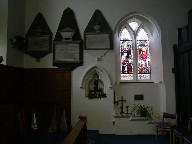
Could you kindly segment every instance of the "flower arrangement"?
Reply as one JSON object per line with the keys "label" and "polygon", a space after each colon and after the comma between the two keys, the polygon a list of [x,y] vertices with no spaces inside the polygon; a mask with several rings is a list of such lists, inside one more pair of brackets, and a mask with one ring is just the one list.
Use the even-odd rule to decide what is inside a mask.
{"label": "flower arrangement", "polygon": [[108,96],[104,93],[103,92],[102,88],[97,89],[99,90],[90,90],[89,88],[88,96],[86,96],[90,99],[100,99],[98,98],[102,99],[100,98],[105,98]]}
{"label": "flower arrangement", "polygon": [[139,102],[138,104],[134,104],[133,111],[132,109],[132,114],[137,116],[140,117],[146,117],[148,120],[152,119],[153,111],[153,107],[151,106],[141,105]]}

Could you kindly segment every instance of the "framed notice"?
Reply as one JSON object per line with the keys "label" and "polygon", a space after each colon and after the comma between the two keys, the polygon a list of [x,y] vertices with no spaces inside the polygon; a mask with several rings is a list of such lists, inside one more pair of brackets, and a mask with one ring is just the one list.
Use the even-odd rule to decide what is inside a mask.
{"label": "framed notice", "polygon": [[111,39],[110,34],[100,33],[94,33],[92,34],[85,34],[85,49],[90,50],[102,50],[111,49]]}
{"label": "framed notice", "polygon": [[80,62],[80,58],[79,43],[55,43],[54,46],[54,62],[57,63],[78,63]]}

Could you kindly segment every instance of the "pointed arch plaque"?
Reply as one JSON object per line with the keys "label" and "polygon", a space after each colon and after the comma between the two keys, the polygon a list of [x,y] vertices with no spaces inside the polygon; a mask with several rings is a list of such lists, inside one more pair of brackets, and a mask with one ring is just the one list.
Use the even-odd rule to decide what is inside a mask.
{"label": "pointed arch plaque", "polygon": [[70,8],[66,8],[68,9],[64,10],[58,27],[54,41],[53,48],[53,65],[59,67],[67,67],[72,69],[72,70],[79,66],[81,66],[83,63],[83,52],[82,41],[77,24],[74,13],[73,12]]}
{"label": "pointed arch plaque", "polygon": [[37,61],[40,61],[40,58],[42,58],[48,54],[52,52],[52,33],[46,21],[41,13],[38,13],[35,18],[28,31],[26,34],[26,43],[27,45],[25,53],[30,55],[35,58],[36,58]]}
{"label": "pointed arch plaque", "polygon": [[84,49],[89,50],[105,50],[112,49],[112,31],[109,25],[105,19],[103,15],[100,10],[97,9],[94,13],[89,22],[84,32],[84,38],[85,42],[84,45]]}

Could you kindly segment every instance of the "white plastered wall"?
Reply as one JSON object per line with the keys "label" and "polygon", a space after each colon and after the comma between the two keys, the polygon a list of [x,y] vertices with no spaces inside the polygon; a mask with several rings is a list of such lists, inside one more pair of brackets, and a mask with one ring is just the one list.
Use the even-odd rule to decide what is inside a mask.
{"label": "white plastered wall", "polygon": [[[163,79],[163,86],[161,86],[161,90],[157,91],[157,95],[167,95],[158,101],[162,101],[161,108],[169,112],[175,112],[174,74],[172,73],[173,63],[173,54],[172,45],[177,42],[177,28],[187,24],[187,11],[192,8],[192,0],[187,0],[183,1],[179,0],[162,1],[154,0],[145,0],[144,5],[142,0],[133,0],[129,1],[125,0],[114,1],[108,0],[99,0],[95,1],[91,0],[53,0],[26,0],[25,15],[25,32],[27,32],[37,13],[41,12],[44,16],[52,32],[54,37],[60,21],[63,12],[68,6],[74,11],[82,39],[83,37],[83,33],[91,17],[96,9],[100,9],[113,31],[116,25],[122,17],[132,12],[136,11],[140,13],[144,13],[153,18],[158,24],[161,30],[162,58],[164,78],[157,78],[159,79]],[[88,115],[88,129],[98,129],[102,133],[114,133],[112,124],[113,106],[113,93],[110,89],[108,92],[109,96],[105,99],[92,101],[85,99],[84,91],[80,88],[81,78],[89,68],[95,65],[100,65],[105,68],[108,73],[111,77],[113,82],[115,82],[115,51],[113,50],[103,57],[102,61],[96,61],[95,57],[99,57],[106,52],[100,51],[84,51],[84,61],[83,65],[75,69],[72,73],[72,123],[75,124],[78,114]],[[24,56],[24,67],[52,67],[52,53],[42,58],[39,63],[33,58],[27,55]],[[144,93],[144,97],[150,97],[155,98],[153,90],[147,89],[148,90],[141,93]],[[145,103],[152,103],[152,101],[150,100]],[[126,92],[121,91],[124,96]]]}
{"label": "white plastered wall", "polygon": [[4,62],[3,60],[3,64],[6,64],[6,60],[7,46],[7,29],[8,13],[8,1],[6,0],[1,0],[0,3],[0,56],[3,56]]}

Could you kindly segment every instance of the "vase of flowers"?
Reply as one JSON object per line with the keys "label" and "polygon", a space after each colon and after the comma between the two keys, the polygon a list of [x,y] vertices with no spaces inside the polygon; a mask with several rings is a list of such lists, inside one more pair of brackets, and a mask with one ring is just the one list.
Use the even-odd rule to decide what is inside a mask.
{"label": "vase of flowers", "polygon": [[151,106],[141,105],[141,103],[137,103],[139,104],[134,104],[133,110],[132,111],[132,115],[139,117],[145,117],[149,120],[152,119],[153,111],[153,107]]}

